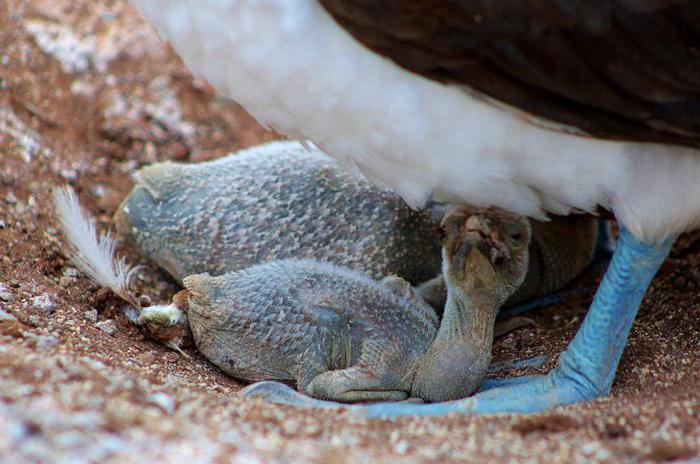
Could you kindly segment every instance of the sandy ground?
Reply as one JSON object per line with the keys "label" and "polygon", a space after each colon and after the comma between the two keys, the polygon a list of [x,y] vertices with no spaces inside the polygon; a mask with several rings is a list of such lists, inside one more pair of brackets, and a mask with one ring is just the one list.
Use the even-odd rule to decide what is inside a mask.
{"label": "sandy ground", "polygon": [[[63,259],[47,193],[51,185],[71,183],[102,229],[109,227],[111,214],[130,188],[129,174],[141,166],[161,160],[199,161],[278,137],[259,128],[238,106],[217,97],[205,82],[193,78],[172,52],[123,0],[7,0],[0,4],[0,459],[4,462],[399,462],[500,461],[521,462],[626,462],[700,459],[700,235],[683,237],[654,281],[634,326],[611,397],[534,416],[484,416],[366,421],[346,411],[303,411],[237,399],[241,384],[224,375],[192,350],[184,357],[149,340],[123,319],[120,301],[97,288]],[[543,369],[551,368],[555,356],[573,335],[585,314],[590,290],[560,306],[544,308],[531,314],[536,323],[495,342],[495,363],[541,354],[553,356]],[[148,264],[136,284],[154,301],[163,301],[177,289],[163,274]],[[575,284],[583,288],[594,284],[600,274],[592,270]],[[135,263],[140,259],[128,250],[122,250]]]}

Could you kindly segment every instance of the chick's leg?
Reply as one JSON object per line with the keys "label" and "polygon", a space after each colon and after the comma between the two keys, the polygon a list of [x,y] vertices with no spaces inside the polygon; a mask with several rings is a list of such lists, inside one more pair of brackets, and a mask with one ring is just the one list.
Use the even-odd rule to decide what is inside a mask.
{"label": "chick's leg", "polygon": [[319,374],[306,385],[299,386],[306,394],[301,393],[282,383],[269,381],[261,382],[251,385],[241,392],[241,396],[247,398],[260,398],[272,403],[287,404],[303,407],[338,408],[344,405],[340,403],[383,401],[404,401],[408,396],[408,392],[390,388],[386,384],[393,384],[390,376],[384,376],[358,366],[354,366],[346,369],[329,371]]}

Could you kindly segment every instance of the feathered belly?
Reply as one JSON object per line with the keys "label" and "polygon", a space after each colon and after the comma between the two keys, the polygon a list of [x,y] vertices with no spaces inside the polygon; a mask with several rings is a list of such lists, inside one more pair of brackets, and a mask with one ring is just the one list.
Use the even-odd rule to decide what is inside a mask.
{"label": "feathered belly", "polygon": [[194,2],[179,0],[132,0],[175,48],[194,71],[209,80],[220,92],[243,105],[260,123],[295,138],[310,139],[332,156],[376,181],[394,188],[409,203],[418,207],[430,198],[483,206],[496,206],[537,218],[547,211],[563,214],[573,210],[592,210],[598,205],[611,209],[637,237],[652,240],[696,226],[700,220],[700,153],[691,149],[658,145],[602,141],[540,127],[513,111],[495,106],[459,88],[447,86],[413,74],[366,49],[341,28],[314,0],[205,0]]}

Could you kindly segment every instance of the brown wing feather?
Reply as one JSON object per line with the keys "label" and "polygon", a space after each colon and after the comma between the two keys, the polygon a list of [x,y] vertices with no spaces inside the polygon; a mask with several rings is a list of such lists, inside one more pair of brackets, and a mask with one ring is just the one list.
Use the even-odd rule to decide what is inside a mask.
{"label": "brown wing feather", "polygon": [[409,70],[439,81],[467,85],[496,99],[541,117],[576,127],[598,137],[672,143],[700,147],[700,0],[691,0],[319,0],[338,22],[366,46]]}

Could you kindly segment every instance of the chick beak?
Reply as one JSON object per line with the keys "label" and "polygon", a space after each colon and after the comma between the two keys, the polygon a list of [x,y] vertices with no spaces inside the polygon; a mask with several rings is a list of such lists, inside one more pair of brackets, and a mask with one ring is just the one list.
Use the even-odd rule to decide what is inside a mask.
{"label": "chick beak", "polygon": [[481,249],[484,241],[480,239],[479,243],[474,243],[465,260],[464,268],[465,274],[465,282],[471,289],[488,288],[494,284],[493,283],[497,276],[494,268],[488,256]]}

